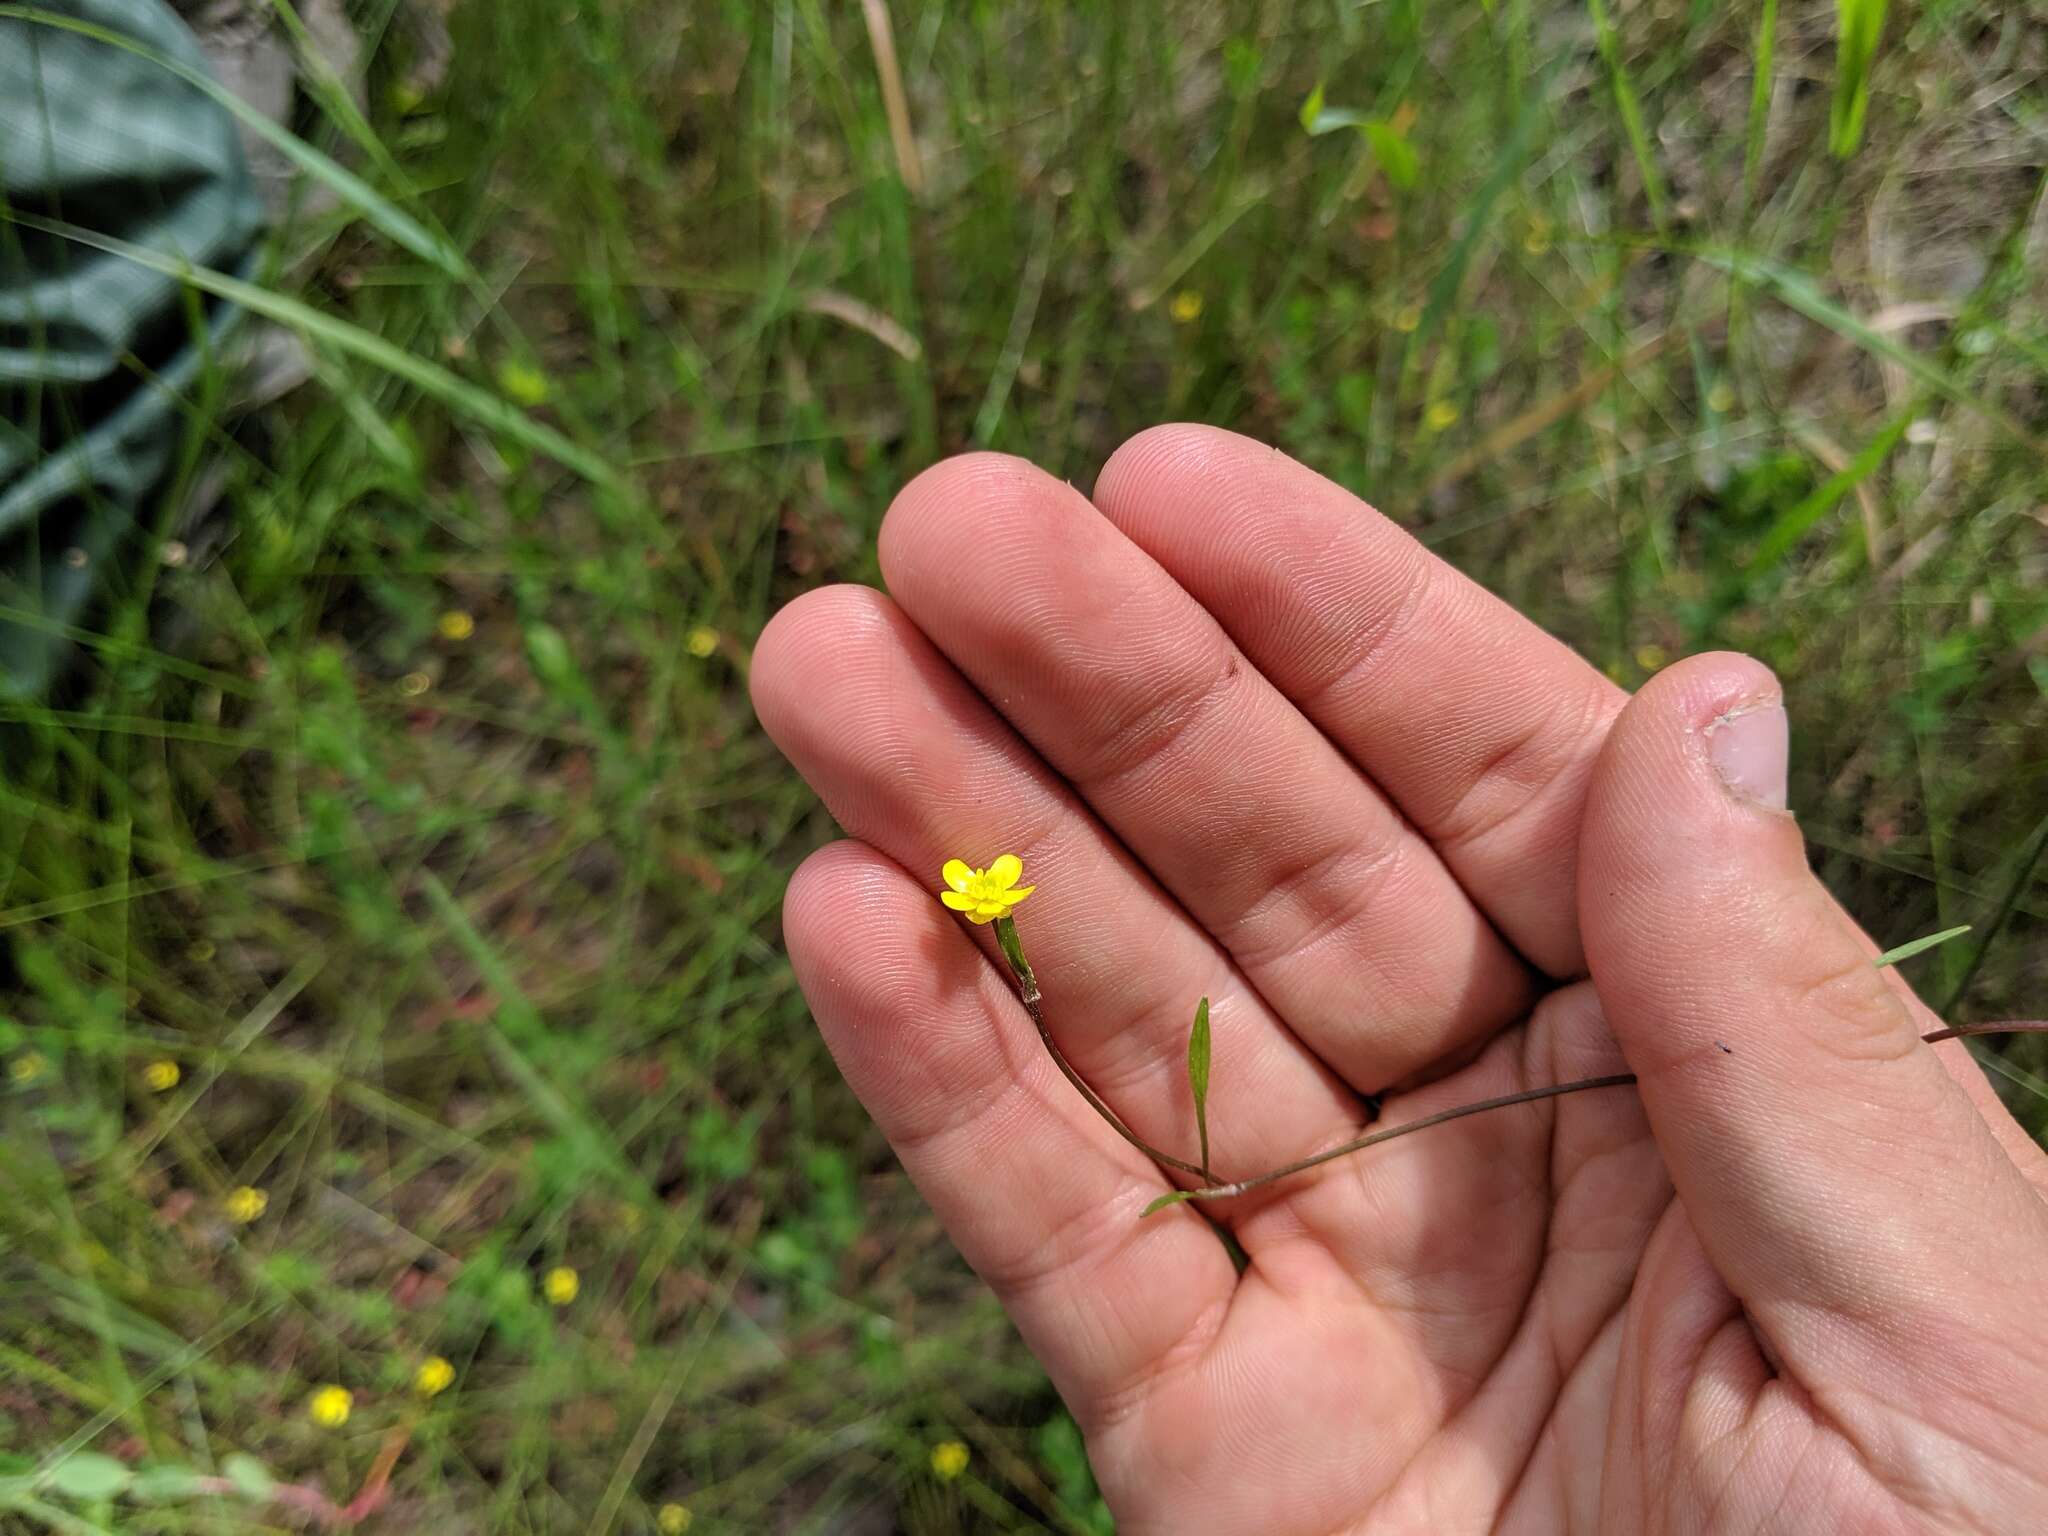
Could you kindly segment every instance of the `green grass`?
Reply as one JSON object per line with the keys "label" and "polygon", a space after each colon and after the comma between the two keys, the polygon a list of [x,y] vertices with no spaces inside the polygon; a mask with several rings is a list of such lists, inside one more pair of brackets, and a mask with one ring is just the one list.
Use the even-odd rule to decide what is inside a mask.
{"label": "green grass", "polygon": [[[1969,0],[1895,14],[1867,62],[1860,149],[1831,158],[1835,7],[1492,5],[890,3],[925,192],[905,191],[861,8],[801,0],[473,0],[455,10],[448,76],[410,101],[414,31],[373,0],[368,122],[336,109],[306,133],[340,198],[282,231],[266,311],[309,335],[319,378],[240,435],[194,420],[229,489],[177,569],[142,560],[97,617],[58,696],[6,709],[0,911],[11,993],[0,1029],[0,1530],[273,1530],[273,1505],[168,1481],[144,1504],[89,1455],[353,1496],[399,1431],[385,1528],[643,1531],[675,1500],[706,1530],[1105,1530],[1072,1424],[835,1077],[777,949],[786,872],[832,829],[754,727],[743,690],[751,640],[780,601],[821,581],[874,579],[873,534],[894,487],[937,456],[986,443],[1085,483],[1122,436],[1160,418],[1204,418],[1264,436],[1358,490],[1632,685],[1667,657],[1732,644],[1780,669],[1796,728],[1794,797],[1825,877],[1882,944],[1972,923],[1909,969],[1955,1020],[2040,1012],[2048,990],[2048,547],[2048,323],[2041,272],[2039,35]],[[2048,1062],[2035,1040],[1996,1057],[2019,1112],[2040,1130]],[[315,1428],[303,1405],[324,1382],[356,1393],[345,1428]],[[406,1384],[430,1353],[455,1364],[455,1384],[422,1411]],[[1320,82],[1323,104],[1380,132],[1308,134],[1300,112]],[[973,1454],[957,1482],[933,1477],[930,1448],[959,1437]],[[262,1218],[233,1227],[222,1201],[245,1183],[269,1194]],[[581,1294],[552,1308],[538,1279],[566,1263]]]}

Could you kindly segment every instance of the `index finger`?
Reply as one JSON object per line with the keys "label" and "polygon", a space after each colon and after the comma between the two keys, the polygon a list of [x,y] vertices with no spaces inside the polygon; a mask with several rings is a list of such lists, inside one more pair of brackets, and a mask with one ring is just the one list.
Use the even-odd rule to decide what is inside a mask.
{"label": "index finger", "polygon": [[1219,429],[1178,424],[1142,432],[1111,456],[1093,495],[1100,510],[1205,606],[1259,669],[1400,807],[1511,943],[1553,977],[1584,971],[1574,900],[1578,829],[1593,762],[1627,695],[1574,652],[1436,556],[1357,497],[1264,444]]}

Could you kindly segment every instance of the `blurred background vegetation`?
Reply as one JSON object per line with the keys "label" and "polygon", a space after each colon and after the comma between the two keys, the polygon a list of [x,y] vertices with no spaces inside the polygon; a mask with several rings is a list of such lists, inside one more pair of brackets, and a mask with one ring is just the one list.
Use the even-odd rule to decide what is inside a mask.
{"label": "blurred background vegetation", "polygon": [[[329,176],[279,230],[254,302],[309,343],[313,381],[239,427],[193,412],[193,450],[226,470],[220,497],[194,522],[168,496],[48,699],[5,704],[0,819],[0,1529],[200,1531],[280,1528],[304,1489],[385,1530],[1109,1531],[1072,1423],[835,1076],[778,951],[785,873],[833,829],[755,728],[744,696],[750,641],[779,602],[820,581],[875,581],[873,534],[895,486],[939,456],[981,444],[1026,455],[1083,486],[1124,435],[1163,418],[1201,418],[1261,436],[1344,482],[1632,685],[1670,658],[1715,645],[1755,651],[1785,677],[1796,735],[1794,799],[1825,877],[1881,943],[1973,923],[1912,973],[1953,1020],[2043,1011],[2048,909],[2048,213],[2048,30],[2038,6],[1935,0],[1884,16],[1866,4],[1391,0],[458,0],[359,0],[363,106],[317,67],[295,129],[362,180],[339,196]],[[2038,1039],[1982,1053],[2028,1124],[2048,1122]],[[437,1356],[453,1380],[429,1397],[417,1373]]]}

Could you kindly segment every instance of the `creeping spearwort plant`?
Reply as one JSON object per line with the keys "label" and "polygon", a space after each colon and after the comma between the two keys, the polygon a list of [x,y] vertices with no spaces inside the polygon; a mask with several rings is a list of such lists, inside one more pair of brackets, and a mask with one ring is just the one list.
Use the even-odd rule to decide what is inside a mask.
{"label": "creeping spearwort plant", "polygon": [[[1024,870],[1020,857],[1005,852],[983,870],[954,857],[943,865],[941,902],[979,927],[993,923],[998,943],[1017,984],[1020,999],[1051,1059],[1078,1093],[1114,1131],[1168,1173],[1189,1176],[1196,1184],[1162,1194],[1145,1207],[1144,1217],[1181,1202],[1229,1199],[1391,1140],[1474,1115],[1574,1093],[1636,1084],[1635,1073],[1609,1074],[1534,1088],[1462,1105],[1364,1134],[1290,1163],[1231,1181],[1218,1181],[1211,1172],[1208,1104],[1213,1052],[1209,998],[1198,1000],[1189,1039],[1187,1067],[1199,1143],[1199,1161],[1189,1162],[1151,1144],[1134,1132],[1077,1072],[1060,1049],[1046,1021],[1042,991],[1025,954],[1012,912],[1037,886],[1018,886]],[[2011,1020],[1941,1029],[1922,1036],[1925,1043],[1977,1035],[2048,1032],[2048,1020]],[[1930,935],[1879,955],[1872,963],[1883,968],[1970,931],[1965,925]]]}

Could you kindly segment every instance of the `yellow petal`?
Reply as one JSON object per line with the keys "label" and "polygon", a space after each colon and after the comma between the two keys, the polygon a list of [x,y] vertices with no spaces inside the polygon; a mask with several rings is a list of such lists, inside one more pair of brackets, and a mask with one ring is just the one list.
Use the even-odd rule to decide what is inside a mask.
{"label": "yellow petal", "polygon": [[962,861],[956,858],[947,861],[942,870],[942,877],[947,885],[955,891],[965,891],[974,872]]}
{"label": "yellow petal", "polygon": [[961,912],[971,912],[977,906],[973,899],[955,890],[949,890],[939,893],[943,904],[950,909]]}
{"label": "yellow petal", "polygon": [[1032,893],[1035,889],[1035,885],[1010,889],[1004,893],[1004,900],[1009,904],[1014,906]]}
{"label": "yellow petal", "polygon": [[969,920],[976,925],[984,925],[992,921],[1002,913],[1000,908],[979,907],[968,913]]}
{"label": "yellow petal", "polygon": [[1022,876],[1022,861],[1014,854],[1004,854],[997,858],[988,871],[989,879],[998,891],[1007,890]]}

